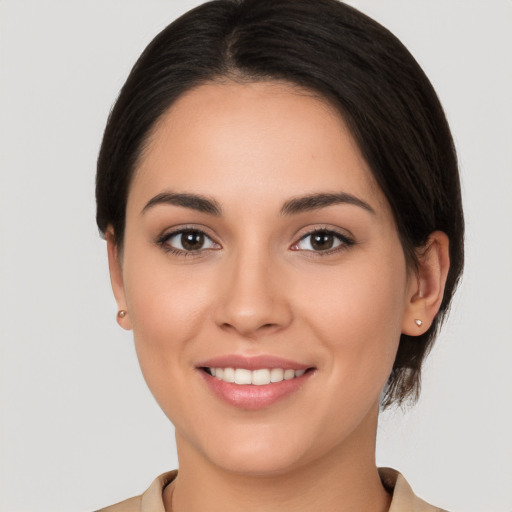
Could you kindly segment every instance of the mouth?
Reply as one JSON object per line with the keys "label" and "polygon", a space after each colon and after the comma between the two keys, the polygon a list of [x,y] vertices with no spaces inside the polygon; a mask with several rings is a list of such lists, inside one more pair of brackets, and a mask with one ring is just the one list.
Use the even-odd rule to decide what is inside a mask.
{"label": "mouth", "polygon": [[278,383],[302,377],[307,372],[313,371],[313,368],[300,369],[282,368],[261,368],[252,370],[244,368],[220,367],[201,367],[200,369],[211,376],[224,382],[239,385],[248,385],[261,386]]}
{"label": "mouth", "polygon": [[246,357],[239,355],[229,355],[204,361],[196,367],[210,391],[223,402],[242,410],[253,411],[264,409],[271,406],[275,403],[301,394],[302,390],[316,372],[317,368],[296,362],[268,355]]}

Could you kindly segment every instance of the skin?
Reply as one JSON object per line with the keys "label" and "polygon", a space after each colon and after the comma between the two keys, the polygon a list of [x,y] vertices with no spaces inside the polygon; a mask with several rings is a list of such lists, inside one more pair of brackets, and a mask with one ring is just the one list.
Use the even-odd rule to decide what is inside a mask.
{"label": "skin", "polygon": [[[408,269],[390,208],[341,117],[322,100],[284,83],[224,83],[204,84],[181,97],[159,121],[140,160],[128,197],[125,239],[122,251],[114,245],[112,229],[107,234],[112,284],[119,308],[129,313],[118,322],[133,332],[142,372],[158,403],[175,426],[180,466],[179,477],[163,492],[166,507],[177,512],[207,510],[231,511],[320,510],[382,511],[389,508],[390,498],[381,485],[374,460],[379,398],[391,370],[401,333],[420,334],[427,330],[439,307],[448,268],[448,240],[442,232],[433,233],[421,254],[418,271]],[[230,405],[214,396],[196,366],[200,361],[227,354],[253,355],[268,354],[296,361],[315,369],[300,389],[269,407],[252,411]],[[340,203],[284,215],[282,205],[294,198],[317,193],[349,194],[365,202],[373,211],[356,204]],[[223,213],[216,215],[173,204],[146,204],[161,193],[197,194],[214,200]],[[162,237],[179,228],[201,229],[209,238],[201,251],[170,253],[180,236],[162,242]],[[352,240],[333,238],[338,246],[330,251],[313,251],[307,234],[315,229],[332,231]],[[414,323],[416,317],[424,322],[420,328]]]}

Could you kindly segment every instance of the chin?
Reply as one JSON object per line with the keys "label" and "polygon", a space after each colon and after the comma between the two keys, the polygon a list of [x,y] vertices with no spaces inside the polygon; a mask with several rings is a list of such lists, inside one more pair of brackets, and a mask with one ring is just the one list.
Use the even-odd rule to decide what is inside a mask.
{"label": "chin", "polygon": [[197,456],[223,471],[250,476],[269,476],[283,474],[308,463],[310,458],[304,451],[304,446],[311,446],[311,442],[299,435],[290,428],[284,429],[269,425],[265,426],[247,425],[241,423],[228,428],[210,428],[206,439],[203,432],[196,432],[195,436],[187,436],[187,440],[177,432],[178,450],[181,460],[194,460],[199,463]]}
{"label": "chin", "polygon": [[253,450],[242,452],[238,449],[234,452],[231,451],[228,455],[224,454],[219,459],[216,455],[212,462],[225,471],[248,476],[257,476],[261,477],[272,476],[288,473],[306,464],[306,463],[295,450],[292,452],[287,452],[270,447],[265,450],[261,450],[257,453]]}

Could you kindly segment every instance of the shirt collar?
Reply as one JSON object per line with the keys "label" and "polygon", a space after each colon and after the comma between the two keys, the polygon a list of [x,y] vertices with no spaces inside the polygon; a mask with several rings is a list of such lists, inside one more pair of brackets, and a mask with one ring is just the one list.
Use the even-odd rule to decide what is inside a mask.
{"label": "shirt collar", "polygon": [[[415,495],[411,487],[402,475],[396,470],[389,468],[379,468],[379,475],[385,487],[393,496],[389,512],[446,512],[439,508],[430,505]],[[163,500],[163,489],[177,477],[177,470],[169,472],[165,473],[156,478],[151,485],[144,493],[141,497],[140,512],[165,512]]]}

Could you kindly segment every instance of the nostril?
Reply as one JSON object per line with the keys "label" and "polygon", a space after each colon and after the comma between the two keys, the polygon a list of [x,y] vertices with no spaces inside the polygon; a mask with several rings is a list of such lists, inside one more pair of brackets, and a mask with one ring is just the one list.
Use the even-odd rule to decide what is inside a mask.
{"label": "nostril", "polygon": [[222,323],[220,327],[225,330],[234,330],[239,332],[246,336],[250,337],[259,333],[271,331],[280,328],[279,324],[275,323],[265,323],[258,325],[258,322],[247,321],[245,318],[244,321],[234,322],[233,323],[227,322]]}

